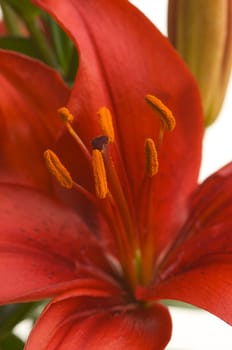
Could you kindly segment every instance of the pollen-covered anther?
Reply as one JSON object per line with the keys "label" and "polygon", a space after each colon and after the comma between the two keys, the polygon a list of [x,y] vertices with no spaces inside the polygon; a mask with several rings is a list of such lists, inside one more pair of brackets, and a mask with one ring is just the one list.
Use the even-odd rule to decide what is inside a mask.
{"label": "pollen-covered anther", "polygon": [[92,159],[93,173],[94,177],[96,194],[99,199],[103,199],[107,196],[108,192],[108,187],[106,173],[103,157],[101,151],[97,149],[94,149],[92,153]]}
{"label": "pollen-covered anther", "polygon": [[150,138],[147,138],[145,141],[144,147],[145,155],[145,165],[146,173],[149,177],[153,177],[156,173],[157,174],[159,167],[158,156],[156,148],[154,141]]}
{"label": "pollen-covered anther", "polygon": [[62,121],[65,122],[71,123],[74,119],[74,117],[68,109],[69,108],[63,107],[62,107],[57,110],[59,111],[57,111]]}
{"label": "pollen-covered anther", "polygon": [[163,126],[165,130],[171,131],[175,128],[176,122],[174,117],[171,111],[161,100],[156,97],[152,95],[146,95],[145,98],[147,102],[152,109],[158,114]]}
{"label": "pollen-covered anther", "polygon": [[98,112],[99,120],[102,133],[108,137],[110,143],[114,142],[115,135],[114,134],[114,130],[111,113],[109,109],[105,107],[102,107]]}
{"label": "pollen-covered anther", "polygon": [[44,158],[48,169],[51,173],[56,178],[60,185],[68,189],[71,189],[73,185],[73,181],[69,172],[68,171],[61,162],[57,156],[54,152],[49,149],[44,152]]}

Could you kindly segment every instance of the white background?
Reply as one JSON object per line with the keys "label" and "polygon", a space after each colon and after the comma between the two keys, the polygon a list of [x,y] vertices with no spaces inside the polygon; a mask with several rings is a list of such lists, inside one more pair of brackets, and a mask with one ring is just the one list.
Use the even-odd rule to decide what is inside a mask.
{"label": "white background", "polygon": [[[232,328],[222,321],[206,312],[199,310],[194,310],[182,308],[176,308],[172,307],[171,310],[173,321],[173,336],[167,350],[232,350]],[[231,135],[232,117],[231,109],[232,83],[230,83],[224,105],[219,118],[207,131],[205,135],[202,166],[200,178],[202,180],[221,166],[232,160],[232,139]],[[166,36],[166,28],[167,0],[131,0],[131,2],[140,8]],[[31,325],[27,321],[17,326],[15,332],[26,339],[28,331]]]}
{"label": "white background", "polygon": [[[167,349],[172,350],[232,350],[232,327],[231,327],[216,317],[208,313],[201,310],[194,310],[182,308],[173,308],[171,310],[173,321],[173,337]],[[231,99],[232,93],[232,81],[229,86],[223,108],[218,119],[206,132],[204,142],[202,167],[200,176],[201,181],[220,167],[232,160],[232,111],[231,113],[232,103]],[[131,2],[141,9],[160,30],[163,34],[167,34],[166,18],[167,12],[167,0],[131,0]]]}

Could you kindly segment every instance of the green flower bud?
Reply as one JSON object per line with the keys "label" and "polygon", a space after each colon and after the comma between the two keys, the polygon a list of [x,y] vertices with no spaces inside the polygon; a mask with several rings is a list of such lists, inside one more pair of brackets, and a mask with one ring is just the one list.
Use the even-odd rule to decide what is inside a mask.
{"label": "green flower bud", "polygon": [[168,33],[169,39],[185,61],[196,78],[198,82],[202,97],[206,126],[210,125],[217,117],[223,102],[231,70],[232,56],[232,0],[169,0],[168,19]]}

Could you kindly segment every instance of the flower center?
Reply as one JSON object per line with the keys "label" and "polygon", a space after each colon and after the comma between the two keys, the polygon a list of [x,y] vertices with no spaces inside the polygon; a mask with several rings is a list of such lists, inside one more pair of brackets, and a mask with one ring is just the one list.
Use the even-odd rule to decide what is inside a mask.
{"label": "flower center", "polygon": [[73,180],[70,174],[54,152],[50,150],[44,151],[44,157],[48,168],[62,186],[68,189],[72,188],[83,194],[86,198],[94,204],[109,227],[109,233],[113,239],[122,271],[129,288],[133,291],[138,284],[148,284],[152,277],[152,273],[154,265],[154,233],[151,229],[151,221],[153,217],[151,201],[151,195],[154,190],[154,183],[153,179],[158,172],[159,168],[159,152],[165,131],[172,131],[175,126],[175,120],[170,110],[157,98],[148,94],[145,98],[148,104],[156,113],[160,120],[160,125],[157,143],[151,137],[144,139],[144,177],[138,192],[140,200],[139,208],[135,208],[130,191],[129,181],[126,174],[119,173],[119,168],[123,173],[123,165],[116,166],[112,155],[117,155],[117,159],[121,159],[119,148],[115,139],[113,120],[110,111],[106,107],[102,107],[98,112],[100,126],[102,134],[92,140],[92,151],[90,151],[73,128],[72,124],[74,117],[67,108],[63,107],[58,110],[58,114],[66,126],[69,132],[76,142],[91,165],[95,187],[95,194],[91,192]]}

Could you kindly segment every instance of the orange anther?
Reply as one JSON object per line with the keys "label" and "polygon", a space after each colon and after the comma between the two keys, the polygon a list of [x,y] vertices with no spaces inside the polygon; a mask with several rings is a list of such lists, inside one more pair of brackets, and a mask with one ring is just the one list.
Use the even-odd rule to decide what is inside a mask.
{"label": "orange anther", "polygon": [[74,119],[74,117],[68,109],[69,108],[64,107],[62,107],[57,110],[59,111],[57,111],[62,121],[71,123]]}
{"label": "orange anther", "polygon": [[92,161],[93,171],[95,183],[96,194],[98,198],[103,199],[105,198],[108,192],[108,187],[107,183],[106,172],[103,158],[102,153],[98,149],[94,149],[92,153]]}
{"label": "orange anther", "polygon": [[145,141],[144,149],[145,153],[145,164],[146,172],[149,177],[153,177],[158,171],[159,165],[158,160],[158,156],[156,148],[154,141],[150,138],[147,138]]}
{"label": "orange anther", "polygon": [[145,98],[150,107],[157,113],[162,123],[162,125],[166,130],[171,131],[173,130],[176,124],[175,118],[174,117],[171,111],[161,100],[156,97],[152,95],[145,95],[147,96]]}
{"label": "orange anther", "polygon": [[48,169],[55,177],[60,184],[62,186],[68,189],[72,189],[73,182],[71,176],[68,171],[60,161],[56,154],[52,151],[48,149],[44,153],[44,158]]}
{"label": "orange anther", "polygon": [[107,136],[109,140],[109,142],[114,142],[114,129],[112,120],[112,116],[109,109],[105,107],[102,107],[98,112],[98,113],[100,120],[100,124],[103,134]]}

